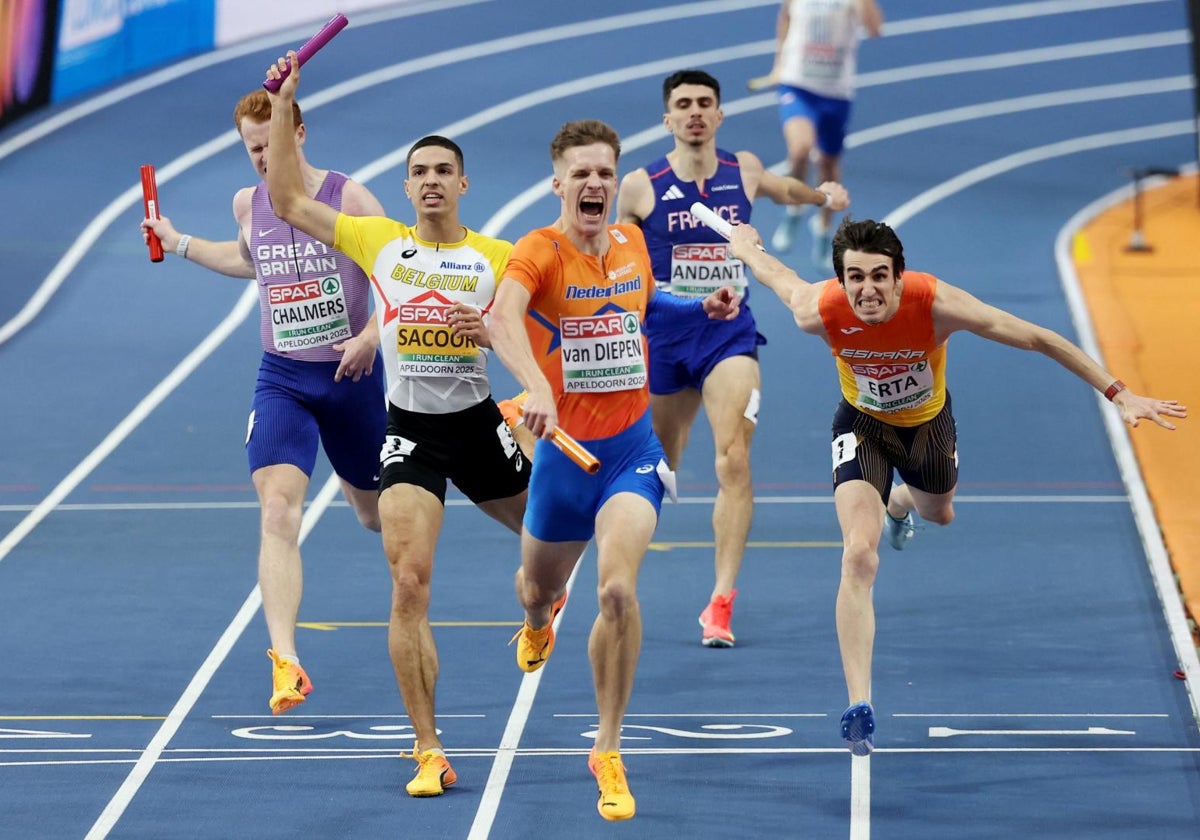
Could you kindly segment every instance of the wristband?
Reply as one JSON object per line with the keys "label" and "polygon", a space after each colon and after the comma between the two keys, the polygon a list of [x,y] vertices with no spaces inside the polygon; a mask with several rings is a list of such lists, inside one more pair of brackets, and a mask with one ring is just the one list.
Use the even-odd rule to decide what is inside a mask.
{"label": "wristband", "polygon": [[1117,394],[1127,389],[1126,386],[1121,380],[1117,379],[1112,382],[1104,391],[1104,395],[1107,400],[1112,401]]}
{"label": "wristband", "polygon": [[832,201],[832,194],[826,191],[820,191],[825,197],[824,202],[818,207],[822,208],[826,208],[830,206]]}
{"label": "wristband", "polygon": [[176,254],[183,259],[187,259],[188,250],[192,237],[186,234],[181,236],[179,241],[175,250]]}

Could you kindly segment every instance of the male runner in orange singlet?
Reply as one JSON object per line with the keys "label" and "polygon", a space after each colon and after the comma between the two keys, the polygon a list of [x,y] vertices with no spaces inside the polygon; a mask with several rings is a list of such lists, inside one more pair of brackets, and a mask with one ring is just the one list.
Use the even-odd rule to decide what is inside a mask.
{"label": "male runner in orange singlet", "polygon": [[[700,301],[654,294],[653,275],[642,232],[635,225],[608,225],[615,197],[620,143],[615,130],[600,121],[586,120],[565,124],[551,143],[555,192],[561,199],[560,217],[553,225],[533,231],[517,242],[497,292],[490,327],[493,347],[529,394],[524,405],[524,424],[538,437],[522,536],[522,565],[516,577],[517,595],[525,610],[525,623],[516,636],[518,666],[527,673],[543,666],[553,647],[552,609],[589,540],[596,537],[599,611],[588,641],[600,721],[589,763],[600,792],[597,808],[606,820],[626,820],[636,813],[619,753],[621,721],[629,699],[641,645],[641,620],[636,591],[638,570],[656,526],[665,485],[658,470],[666,470],[663,449],[651,428],[643,320],[733,318],[738,313],[737,292],[726,286]],[[583,472],[548,441],[559,424],[597,456],[603,465],[595,476]]]}
{"label": "male runner in orange singlet", "polygon": [[[966,331],[999,343],[1044,354],[1104,394],[1132,427],[1145,417],[1170,430],[1175,428],[1166,417],[1187,417],[1185,405],[1135,394],[1063,336],[989,305],[930,274],[906,271],[902,244],[890,226],[871,220],[855,222],[845,219],[834,236],[831,253],[837,277],[811,284],[759,248],[759,233],[749,225],[737,225],[732,230],[731,251],[789,306],[800,329],[827,342],[835,358],[843,397],[833,420],[833,474],[835,506],[843,536],[842,572],[836,607],[836,625],[850,704],[841,718],[841,734],[854,755],[867,755],[873,748],[874,716],[870,701],[870,681],[875,623],[871,594],[879,563],[878,544],[883,530],[894,548],[902,549],[914,533],[912,513],[943,526],[951,522],[958,473],[955,425],[945,381],[946,342],[953,332]],[[905,483],[892,487],[893,469]]]}

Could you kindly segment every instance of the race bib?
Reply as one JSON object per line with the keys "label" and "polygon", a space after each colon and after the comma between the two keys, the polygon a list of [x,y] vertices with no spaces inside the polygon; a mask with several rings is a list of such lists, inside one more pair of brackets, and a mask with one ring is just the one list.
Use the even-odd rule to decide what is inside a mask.
{"label": "race bib", "polygon": [[450,306],[430,302],[401,304],[397,309],[397,343],[396,348],[399,374],[420,377],[468,375],[473,374],[479,355],[479,348],[471,339],[454,333],[449,322]]}
{"label": "race bib", "polygon": [[856,403],[858,407],[879,412],[892,412],[915,408],[929,401],[933,397],[934,385],[933,369],[927,360],[911,363],[863,365],[850,364],[850,369],[856,381],[858,397]]}
{"label": "race bib", "polygon": [[294,351],[346,340],[353,336],[340,274],[331,274],[323,278],[293,283],[271,284],[267,290],[274,346],[278,351]]}
{"label": "race bib", "polygon": [[672,251],[670,281],[670,290],[677,296],[691,298],[703,298],[726,285],[734,286],[741,296],[746,286],[743,263],[729,255],[728,243],[694,243],[674,245]]}
{"label": "race bib", "polygon": [[560,322],[562,371],[564,392],[608,392],[639,389],[647,383],[646,361],[639,319],[635,312],[614,312],[600,315],[577,317],[563,317]]}

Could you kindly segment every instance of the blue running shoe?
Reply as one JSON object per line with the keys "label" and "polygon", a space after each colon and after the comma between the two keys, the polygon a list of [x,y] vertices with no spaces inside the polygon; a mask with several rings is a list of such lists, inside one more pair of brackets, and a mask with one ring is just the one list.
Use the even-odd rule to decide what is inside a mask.
{"label": "blue running shoe", "polygon": [[885,511],[884,530],[892,547],[897,550],[903,550],[915,533],[915,526],[913,517],[911,512],[901,519],[896,519]]}
{"label": "blue running shoe", "polygon": [[815,213],[808,223],[812,237],[812,250],[810,258],[814,266],[827,271],[833,271],[832,248],[833,230],[831,225],[827,227],[820,213]]}
{"label": "blue running shoe", "polygon": [[872,707],[867,702],[861,702],[847,708],[841,719],[841,733],[852,754],[858,756],[867,756],[873,751],[873,743],[872,736],[875,729],[875,725]]}
{"label": "blue running shoe", "polygon": [[787,211],[784,215],[772,237],[771,244],[772,250],[781,253],[785,253],[790,250],[793,244],[797,227],[801,218],[801,213]]}

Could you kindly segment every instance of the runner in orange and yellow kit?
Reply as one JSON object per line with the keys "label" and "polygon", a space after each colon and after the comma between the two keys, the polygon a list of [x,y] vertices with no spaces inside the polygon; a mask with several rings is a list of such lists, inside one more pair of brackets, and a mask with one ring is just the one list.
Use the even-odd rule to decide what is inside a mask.
{"label": "runner in orange and yellow kit", "polygon": [[[832,260],[837,277],[811,284],[761,249],[759,233],[748,224],[732,228],[731,251],[789,307],[800,330],[825,340],[834,355],[843,396],[833,418],[832,462],[835,506],[843,538],[842,568],[836,606],[837,634],[850,704],[841,716],[841,735],[853,754],[863,756],[872,752],[875,724],[870,695],[875,619],[871,594],[880,561],[877,547],[884,532],[895,549],[902,549],[914,533],[912,513],[943,526],[952,522],[958,469],[956,429],[945,381],[946,343],[953,332],[969,332],[998,343],[1042,353],[1102,393],[1117,406],[1124,421],[1134,427],[1143,417],[1173,431],[1169,418],[1186,418],[1187,406],[1134,393],[1079,348],[1059,334],[1003,311],[932,275],[906,270],[902,243],[889,225],[871,220],[853,221],[846,217],[832,239]],[[893,472],[904,482],[892,487]]]}
{"label": "runner in orange and yellow kit", "polygon": [[[516,637],[518,666],[528,672],[542,667],[554,646],[552,610],[589,540],[596,537],[599,613],[590,632],[589,647],[600,723],[589,762],[600,792],[597,809],[606,820],[625,820],[636,813],[619,751],[621,723],[630,695],[641,644],[641,621],[636,591],[639,567],[657,523],[667,472],[663,450],[649,422],[646,347],[641,324],[663,319],[736,318],[738,293],[726,286],[700,301],[655,294],[650,259],[639,227],[607,224],[616,194],[620,142],[615,130],[600,121],[586,120],[565,124],[551,143],[555,192],[561,200],[560,216],[552,226],[536,230],[517,241],[496,295],[489,330],[495,351],[529,394],[524,403],[524,423],[538,438],[522,535],[522,564],[515,581],[526,620]],[[559,424],[595,454],[603,465],[595,476],[581,470],[548,442]]]}

